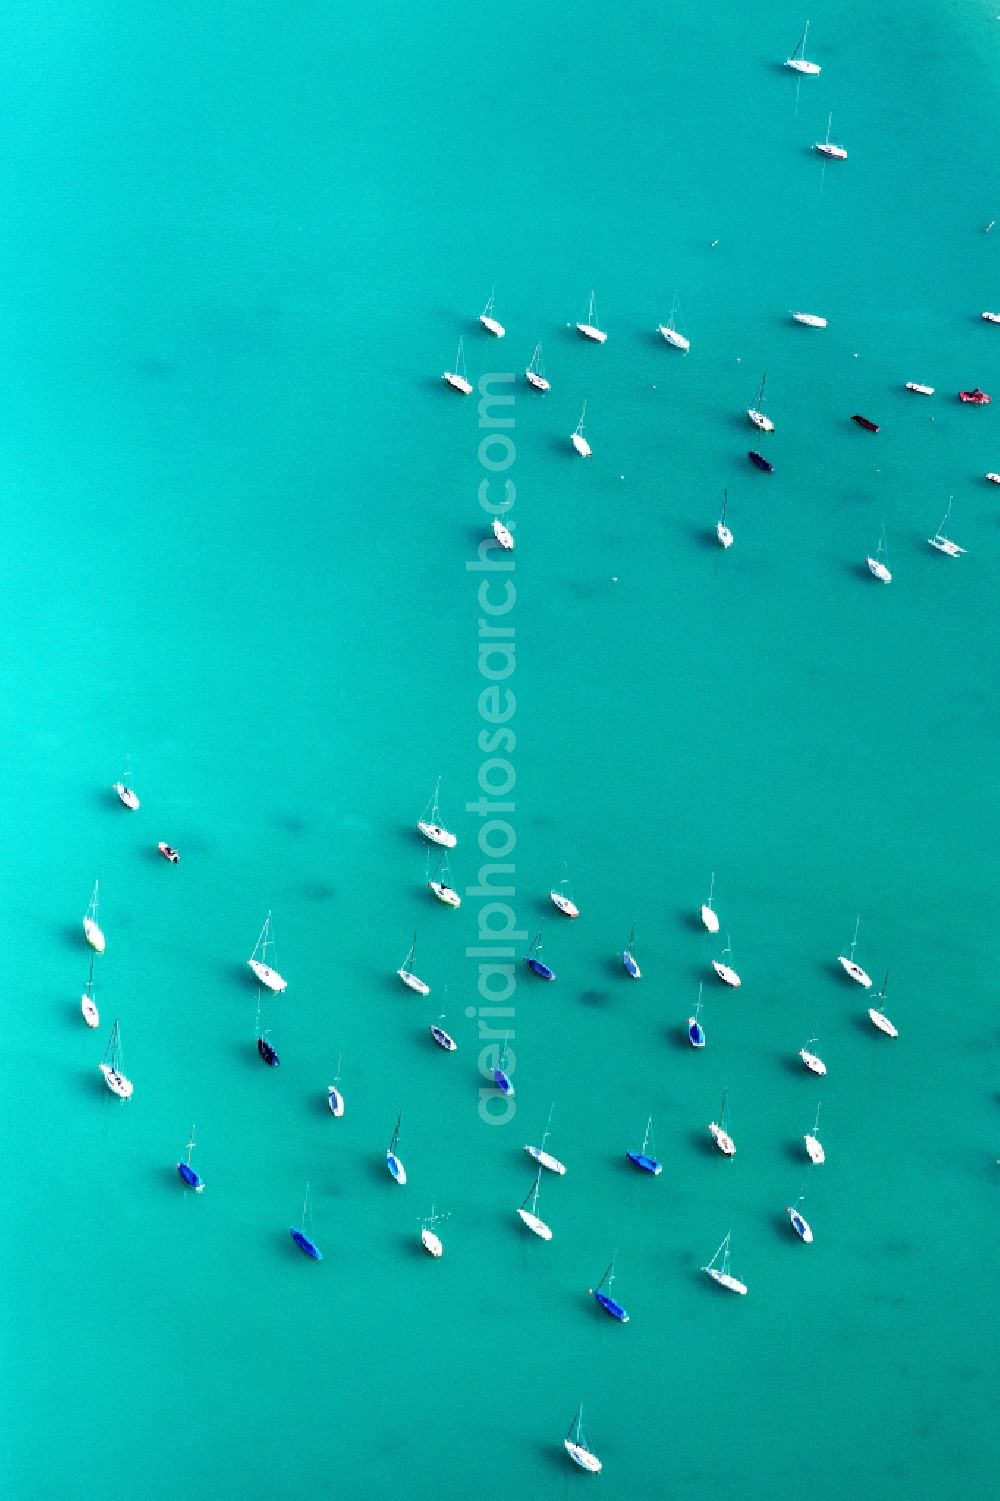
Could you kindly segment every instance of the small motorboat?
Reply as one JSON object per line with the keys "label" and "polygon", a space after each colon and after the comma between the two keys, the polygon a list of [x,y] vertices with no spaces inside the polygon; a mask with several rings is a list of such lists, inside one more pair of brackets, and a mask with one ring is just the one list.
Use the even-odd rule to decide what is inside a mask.
{"label": "small motorboat", "polygon": [[824,328],[828,326],[828,320],[818,315],[796,311],[791,314],[793,321],[809,327]]}
{"label": "small motorboat", "polygon": [[268,1067],[276,1067],[280,1066],[280,1058],[275,1050],[266,1037],[262,1036],[257,1039],[257,1050],[260,1057]]}
{"label": "small motorboat", "polygon": [[514,540],[511,532],[507,526],[501,521],[499,517],[495,517],[492,522],[492,529],[494,537],[502,549],[510,551],[514,550]]}
{"label": "small motorboat", "polygon": [[429,1029],[432,1037],[436,1044],[444,1050],[451,1052],[456,1051],[458,1046],[454,1039],[446,1031],[436,1024],[431,1024]]}
{"label": "small motorboat", "polygon": [[827,1072],[826,1065],[820,1057],[806,1048],[801,1048],[798,1054],[805,1068],[819,1076],[825,1076]]}
{"label": "small motorboat", "polygon": [[179,863],[179,852],[173,847],[162,841],[157,844],[158,852],[170,863],[176,864]]}
{"label": "small motorboat", "polygon": [[871,420],[859,414],[852,414],[852,421],[867,431],[876,432],[880,430],[879,425]]}
{"label": "small motorboat", "polygon": [[808,1244],[813,1242],[813,1233],[808,1223],[795,1206],[789,1206],[787,1211],[792,1228],[802,1241]]}
{"label": "small motorboat", "polygon": [[113,788],[123,806],[130,811],[137,811],[140,806],[140,801],[135,791],[128,786],[126,782],[122,781],[113,784]]}
{"label": "small motorboat", "polygon": [[977,387],[966,390],[960,390],[958,394],[959,400],[963,403],[984,406],[991,403],[991,396],[981,389]]}
{"label": "small motorboat", "polygon": [[748,452],[748,457],[754,466],[764,472],[773,472],[774,466],[769,460],[757,451],[752,450]]}
{"label": "small motorboat", "polygon": [[929,396],[934,394],[934,388],[925,384],[913,382],[905,382],[905,389],[914,393]]}
{"label": "small motorboat", "polygon": [[989,482],[1000,485],[1000,473],[994,472],[987,472],[985,477]]}
{"label": "small motorboat", "polygon": [[1000,324],[1000,314],[989,311],[984,311],[981,315],[982,320],[990,322],[994,324]]}

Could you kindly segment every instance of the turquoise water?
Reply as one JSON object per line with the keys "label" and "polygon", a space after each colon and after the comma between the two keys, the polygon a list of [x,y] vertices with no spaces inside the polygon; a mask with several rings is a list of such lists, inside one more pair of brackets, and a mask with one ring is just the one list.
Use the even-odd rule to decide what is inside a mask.
{"label": "turquoise water", "polygon": [[[810,52],[824,73],[799,83],[781,67],[806,18],[785,3],[672,17],[655,8],[389,8],[149,6],[14,5],[6,33],[0,409],[3,860],[7,940],[2,1488],[9,1497],[96,1497],[115,1468],[132,1495],[272,1498],[319,1486],[349,1497],[559,1495],[592,1483],[607,1497],[772,1497],[798,1473],[815,1498],[982,1495],[995,1468],[996,1367],[989,1308],[997,1144],[993,984],[998,938],[994,604],[998,589],[997,412],[958,406],[959,386],[998,387],[998,335],[977,314],[1000,303],[989,144],[995,119],[997,24],[989,8],[811,6]],[[475,887],[480,718],[475,550],[482,535],[478,411],[439,382],[463,333],[471,377],[522,368],[541,339],[552,394],[515,390],[515,884],[519,926],[533,934],[566,867],[583,917],[544,926],[556,985],[516,984],[514,1122],[490,1129],[478,1117],[476,897],[452,914],[427,898],[425,855],[411,828],[439,774],[456,886]],[[283,1067],[265,1071],[254,1053],[256,994],[243,962],[270,907],[289,992],[262,1008]],[[688,1049],[683,1027],[719,947],[694,922],[712,872],[742,991],[705,985],[706,1051]],[[522,1143],[539,1139],[554,1102],[552,1147],[570,1171],[541,1185],[551,1245],[524,1234],[513,1213],[533,1182]],[[835,963],[862,912],[858,959],[882,982],[900,1041],[878,1038]],[[97,877],[109,949],[97,965],[98,1033],[78,1016],[88,959],[78,924]],[[774,475],[752,471],[744,412],[765,369]],[[571,1469],[559,1446],[580,1401],[605,1473],[593,1483]],[[96,1067],[116,1016],[136,1097],[124,1107],[104,1091]],[[746,1300],[719,1295],[697,1271],[729,1229]],[[615,1251],[627,1329],[598,1316],[586,1294]],[[665,1173],[654,1182],[626,1168],[651,1112]],[[173,1170],[195,1121],[205,1194],[185,1195]],[[705,1149],[724,1088],[739,1152],[731,1164]],[[321,1267],[290,1246],[308,1180]],[[676,297],[693,352],[683,359],[652,334]],[[594,286],[608,345],[588,348],[571,332]],[[801,1143],[820,1097],[827,1164],[807,1174]],[[449,1217],[439,1264],[416,1239],[433,1200]],[[824,166],[809,149],[830,113],[850,160]],[[797,1243],[783,1214],[804,1180],[815,1245]],[[894,583],[880,589],[863,568],[885,522]],[[394,979],[415,927],[425,1002]],[[405,1190],[388,1181],[383,1154],[401,1108]],[[952,494],[956,563],[925,546]],[[129,756],[143,807],[129,816],[109,792]],[[475,320],[495,281],[506,341],[487,341]],[[794,1059],[814,1033],[831,1072],[819,1087]],[[585,399],[593,460],[580,464],[566,442]],[[630,984],[615,961],[634,921],[643,981]],[[711,535],[726,487],[736,546],[724,556]],[[324,1103],[340,1054],[347,1115],[334,1122]],[[442,1010],[460,1051],[444,1056],[425,1031]],[[791,307],[827,315],[822,334],[789,323]],[[932,401],[901,391],[905,379],[936,385]],[[856,410],[883,424],[876,438],[849,423]],[[155,855],[159,838],[182,850],[176,869]]]}

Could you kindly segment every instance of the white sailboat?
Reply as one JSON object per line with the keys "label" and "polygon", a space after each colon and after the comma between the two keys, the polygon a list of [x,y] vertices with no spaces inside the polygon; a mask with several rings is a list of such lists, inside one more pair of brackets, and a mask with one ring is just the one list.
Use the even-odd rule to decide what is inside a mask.
{"label": "white sailboat", "polygon": [[801,1212],[800,1207],[804,1199],[804,1192],[800,1192],[793,1206],[788,1206],[786,1210],[793,1229],[802,1241],[807,1244],[811,1244],[814,1239],[813,1231]]}
{"label": "white sailboat", "polygon": [[338,1058],[338,1064],[333,1083],[327,1087],[327,1100],[328,1108],[335,1118],[342,1118],[345,1113],[345,1100],[340,1088],[342,1054]]}
{"label": "white sailboat", "polygon": [[818,1041],[817,1037],[809,1038],[807,1045],[799,1050],[798,1055],[804,1066],[808,1070],[819,1076],[825,1076],[828,1071],[824,1061],[814,1052],[810,1050],[812,1044]]}
{"label": "white sailboat", "polygon": [[724,501],[719,520],[716,526],[716,535],[719,542],[724,549],[728,549],[733,545],[734,537],[726,522],[728,502],[728,491],[724,490]]}
{"label": "white sailboat", "polygon": [[401,967],[397,970],[397,974],[403,984],[420,995],[425,996],[430,993],[430,987],[413,972],[411,967],[415,950],[416,935],[414,931],[409,949]]}
{"label": "white sailboat", "polygon": [[597,322],[596,301],[595,291],[591,290],[586,321],[577,323],[576,327],[579,333],[588,340],[602,344],[607,340],[608,334],[600,329]]}
{"label": "white sailboat", "polygon": [[867,566],[872,575],[881,582],[888,583],[892,581],[892,575],[884,559],[886,552],[886,529],[883,523],[875,555],[866,557]]}
{"label": "white sailboat", "polygon": [[549,380],[545,377],[542,359],[542,345],[538,342],[530,361],[524,372],[527,383],[534,389],[543,393],[548,392],[551,388]]}
{"label": "white sailboat", "polygon": [[533,1187],[526,1196],[517,1212],[523,1223],[533,1234],[546,1241],[551,1241],[553,1233],[549,1226],[537,1216],[537,1207],[540,1187],[541,1167],[539,1167]]}
{"label": "white sailboat", "polygon": [[882,990],[877,994],[876,999],[879,1004],[868,1009],[868,1015],[871,1022],[880,1031],[891,1038],[898,1038],[898,1030],[885,1013],[884,1006],[884,1000],[888,977],[887,971],[883,984]]}
{"label": "white sailboat", "polygon": [[430,842],[446,849],[454,849],[457,844],[457,837],[442,826],[438,802],[441,778],[439,776],[431,798],[416,826],[421,835]]}
{"label": "white sailboat", "polygon": [[717,976],[723,983],[732,988],[739,988],[742,982],[738,973],[728,964],[724,962],[724,957],[728,954],[731,958],[731,947],[727,933],[727,943],[723,951],[723,960],[712,960],[712,967]]}
{"label": "white sailboat", "polygon": [[706,902],[702,904],[700,911],[701,921],[708,932],[715,934],[719,932],[720,925],[718,916],[712,905],[714,891],[715,871],[711,875],[709,896]]}
{"label": "white sailboat", "polygon": [[798,323],[806,326],[818,328],[826,328],[828,325],[828,320],[822,316],[794,310],[791,314],[792,319]]}
{"label": "white sailboat", "polygon": [[461,394],[466,395],[471,394],[473,388],[467,377],[464,349],[464,337],[459,337],[455,371],[445,371],[442,377],[446,383]]}
{"label": "white sailboat", "polygon": [[552,903],[561,914],[569,918],[576,918],[580,915],[579,909],[571,897],[568,879],[564,879],[560,884],[560,888],[550,890],[549,897]]}
{"label": "white sailboat", "polygon": [[602,1462],[588,1447],[584,1436],[581,1404],[564,1442],[564,1449],[574,1464],[589,1473],[600,1473],[602,1469]]}
{"label": "white sailboat", "polygon": [[641,978],[641,969],[635,956],[634,945],[635,924],[632,924],[628,945],[621,955],[622,963],[628,975],[633,979]]}
{"label": "white sailboat", "polygon": [[449,1217],[449,1214],[439,1215],[435,1213],[435,1205],[432,1201],[432,1208],[429,1216],[421,1221],[421,1243],[428,1254],[437,1259],[443,1255],[443,1244],[434,1227],[445,1219]]}
{"label": "white sailboat", "polygon": [[[512,552],[515,544],[512,532],[500,516],[495,516],[492,520],[492,532],[497,542],[502,549]],[[509,508],[505,507],[504,516]]]}
{"label": "white sailboat", "polygon": [[565,1175],[566,1169],[565,1165],[546,1150],[546,1143],[550,1135],[551,1121],[554,1107],[550,1106],[546,1127],[543,1134],[540,1147],[528,1144],[525,1145],[524,1150],[539,1166],[560,1176]]}
{"label": "white sailboat", "polygon": [[828,127],[825,141],[814,143],[814,150],[828,158],[841,160],[846,159],[848,154],[845,148],[830,142],[830,132],[832,124],[832,112],[828,118]]}
{"label": "white sailboat", "polygon": [[669,345],[686,353],[690,350],[690,340],[676,330],[677,301],[676,296],[673,301],[669,318],[666,324],[657,325],[657,331]]}
{"label": "white sailboat", "polygon": [[272,913],[268,911],[263,927],[250,957],[247,962],[258,981],[266,988],[275,993],[282,993],[287,987],[287,982],[271,964],[267,962],[269,953],[273,956],[275,943],[272,933]]}
{"label": "white sailboat", "polygon": [[825,1161],[825,1150],[818,1136],[818,1126],[820,1111],[820,1105],[818,1102],[815,1120],[811,1132],[807,1133],[803,1138],[807,1154],[811,1162],[815,1165],[822,1165]]}
{"label": "white sailboat", "polygon": [[772,432],[776,429],[773,421],[766,415],[763,409],[764,403],[764,393],[766,378],[766,371],[761,379],[753,404],[746,414],[751,424],[760,431],[768,433]]}
{"label": "white sailboat", "polygon": [[964,554],[966,550],[944,535],[943,529],[946,525],[951,515],[953,497],[949,497],[948,505],[944,516],[934,536],[928,539],[929,545],[947,555],[952,557],[956,557]]}
{"label": "white sailboat", "polygon": [[98,1066],[110,1091],[122,1100],[129,1100],[133,1093],[133,1084],[125,1075],[121,1048],[119,1022],[116,1018],[104,1058]]}
{"label": "white sailboat", "polygon": [[[709,1262],[701,1269],[719,1285],[729,1291],[743,1295],[748,1292],[747,1285],[730,1274],[730,1248],[731,1230],[726,1236]],[[721,1266],[717,1265],[721,1257]]]}
{"label": "white sailboat", "polygon": [[734,1141],[727,1128],[728,1124],[727,1103],[728,1089],[723,1093],[718,1122],[711,1122],[707,1127],[715,1145],[722,1154],[730,1158],[734,1156],[736,1150]]}
{"label": "white sailboat", "polygon": [[867,972],[853,960],[857,943],[860,921],[860,914],[858,914],[853,937],[850,947],[849,956],[839,955],[838,961],[852,980],[860,984],[866,989],[870,989],[872,981]]}
{"label": "white sailboat", "polygon": [[494,317],[495,288],[491,294],[479,320],[483,328],[494,337],[501,338],[505,336],[506,328]]}
{"label": "white sailboat", "polygon": [[445,1018],[445,1013],[443,1012],[439,1015],[437,1024],[431,1024],[429,1030],[434,1041],[443,1051],[453,1052],[457,1050],[458,1044],[450,1034],[442,1028],[440,1024]]}
{"label": "white sailboat", "polygon": [[461,898],[455,889],[450,885],[450,874],[447,853],[443,852],[435,870],[435,876],[427,880],[427,887],[435,898],[443,904],[455,909],[461,907]]}
{"label": "white sailboat", "polygon": [[113,784],[113,789],[124,807],[131,811],[137,811],[141,805],[137,794],[131,786],[131,764],[127,762],[122,780]]}
{"label": "white sailboat", "polygon": [[585,401],[579,422],[571,437],[571,441],[576,452],[584,458],[592,456],[592,449],[584,435],[584,429],[586,410],[586,403]]}
{"label": "white sailboat", "polygon": [[812,76],[818,75],[821,71],[820,66],[805,59],[805,49],[808,35],[809,25],[808,20],[801,41],[791,56],[785,60],[785,66],[803,75]]}
{"label": "white sailboat", "polygon": [[83,929],[86,942],[97,954],[104,954],[106,946],[106,938],[98,922],[99,913],[98,892],[99,884],[96,880],[92,895],[86,914],[83,919]]}
{"label": "white sailboat", "polygon": [[94,997],[93,971],[95,954],[91,953],[90,971],[85,990],[81,998],[81,1011],[86,1024],[91,1028],[96,1028],[99,1024],[99,1013]]}

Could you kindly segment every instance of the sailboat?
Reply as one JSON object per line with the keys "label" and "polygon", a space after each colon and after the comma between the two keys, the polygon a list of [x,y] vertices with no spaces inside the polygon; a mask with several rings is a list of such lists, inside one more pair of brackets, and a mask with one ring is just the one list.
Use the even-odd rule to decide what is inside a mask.
{"label": "sailboat", "polygon": [[866,557],[867,566],[872,575],[881,582],[888,583],[892,581],[892,575],[884,559],[884,555],[886,551],[886,529],[883,523],[875,555]]}
{"label": "sailboat", "polygon": [[113,784],[113,788],[123,806],[130,811],[137,811],[140,806],[140,801],[134,789],[130,786],[131,776],[131,765],[127,762],[125,771],[121,780]]}
{"label": "sailboat", "polygon": [[421,1243],[428,1254],[435,1258],[440,1258],[443,1254],[443,1245],[433,1226],[449,1217],[448,1214],[441,1215],[435,1214],[435,1205],[432,1201],[432,1207],[430,1215],[421,1221]]}
{"label": "sailboat", "polygon": [[652,1118],[648,1117],[642,1147],[639,1152],[631,1151],[626,1151],[626,1157],[635,1167],[641,1171],[654,1176],[660,1175],[662,1171],[662,1165],[655,1155],[655,1145],[652,1139]]}
{"label": "sailboat", "polygon": [[98,1066],[103,1075],[108,1089],[122,1100],[129,1100],[133,1093],[133,1085],[124,1072],[120,1038],[119,1022],[116,1018],[103,1060]]}
{"label": "sailboat", "polygon": [[582,413],[576,428],[571,436],[571,441],[576,452],[583,457],[593,456],[591,446],[584,436],[584,429],[586,410],[586,402],[584,402]]}
{"label": "sailboat", "polygon": [[814,1037],[809,1039],[806,1046],[800,1049],[798,1054],[805,1068],[819,1076],[825,1076],[827,1072],[826,1065],[818,1055],[810,1050],[812,1044],[819,1040]]}
{"label": "sailboat", "polygon": [[[539,1167],[533,1187],[529,1191],[517,1212],[522,1221],[529,1230],[544,1241],[551,1241],[553,1233],[549,1226],[537,1216],[537,1207],[540,1188],[541,1167]],[[530,1202],[530,1206],[530,1210],[526,1207]]]}
{"label": "sailboat", "polygon": [[828,118],[828,126],[825,141],[814,143],[814,149],[819,153],[829,158],[842,160],[847,158],[848,153],[844,147],[830,143],[830,132],[832,124],[832,112]]}
{"label": "sailboat", "polygon": [[706,1036],[703,1028],[700,1023],[700,1014],[702,1007],[702,997],[703,985],[699,983],[699,995],[694,1016],[688,1018],[687,1027],[688,1038],[692,1046],[698,1049],[704,1048],[706,1044]]}
{"label": "sailboat", "polygon": [[434,792],[416,826],[425,839],[446,849],[453,849],[457,843],[457,837],[444,828],[441,822],[438,801],[441,777],[436,782]]}
{"label": "sailboat", "polygon": [[814,1165],[822,1165],[825,1161],[825,1150],[818,1136],[818,1126],[820,1110],[820,1106],[818,1102],[815,1120],[811,1132],[806,1134],[803,1139],[808,1157]]}
{"label": "sailboat", "polygon": [[[451,1052],[456,1051],[458,1046],[454,1039],[438,1024],[431,1024],[429,1029],[432,1037],[436,1044],[444,1050]],[[444,1020],[444,1012],[438,1019],[439,1023]]]}
{"label": "sailboat", "polygon": [[938,528],[933,537],[928,539],[929,545],[947,555],[953,557],[963,555],[967,551],[943,534],[943,529],[949,520],[952,508],[952,497],[949,497],[947,509]]}
{"label": "sailboat", "polygon": [[591,290],[586,321],[577,323],[576,326],[579,333],[588,340],[602,344],[607,340],[607,333],[600,330],[597,324],[596,301],[595,291]]}
{"label": "sailboat", "polygon": [[389,1147],[386,1153],[386,1163],[388,1171],[396,1183],[402,1186],[407,1182],[405,1167],[396,1152],[400,1130],[401,1116],[401,1110],[398,1115],[396,1124]]}
{"label": "sailboat", "polygon": [[[589,1290],[599,1306],[603,1308],[608,1315],[621,1323],[626,1324],[630,1321],[629,1316],[623,1305],[611,1296],[611,1292],[615,1278],[615,1256],[612,1260],[601,1279],[595,1288]],[[607,1291],[603,1291],[605,1284],[607,1284]]]}
{"label": "sailboat", "polygon": [[327,1100],[328,1108],[335,1118],[341,1118],[345,1115],[346,1102],[340,1089],[342,1053],[338,1058],[338,1065],[333,1084],[327,1086]]}
{"label": "sailboat", "polygon": [[260,999],[258,998],[255,1028],[256,1045],[259,1057],[268,1066],[273,1068],[280,1066],[280,1059],[275,1049],[269,1041],[267,1030],[260,1032]]}
{"label": "sailboat", "polygon": [[552,981],[556,978],[555,972],[541,960],[542,936],[541,924],[536,935],[524,957],[524,962],[531,972],[543,980]]}
{"label": "sailboat", "polygon": [[195,1128],[192,1124],[190,1139],[187,1144],[187,1153],[186,1160],[176,1163],[178,1174],[184,1184],[196,1192],[202,1192],[205,1186],[204,1181],[198,1173],[191,1165],[191,1158],[195,1145]]}
{"label": "sailboat", "polygon": [[785,66],[803,75],[818,75],[821,71],[820,66],[805,59],[805,48],[808,36],[809,22],[807,21],[802,38],[792,55],[785,60]]}
{"label": "sailboat", "polygon": [[853,937],[850,947],[849,956],[839,955],[838,961],[852,980],[860,984],[867,990],[871,987],[872,981],[867,972],[855,962],[854,957],[858,936],[860,921],[860,914],[858,914]]}
{"label": "sailboat", "polygon": [[450,876],[447,854],[443,851],[435,870],[435,877],[427,880],[427,886],[436,899],[443,904],[455,909],[461,907],[461,898],[455,889],[450,885],[448,877]]}
{"label": "sailboat", "polygon": [[515,1092],[512,1081],[505,1070],[507,1062],[507,1038],[506,1036],[493,1073],[495,1087],[505,1096],[513,1096]]}
{"label": "sailboat", "polygon": [[534,389],[544,393],[551,389],[550,383],[544,374],[544,369],[542,361],[542,345],[538,342],[530,361],[524,372],[527,383]]}
{"label": "sailboat", "polygon": [[581,1404],[564,1442],[564,1449],[574,1463],[589,1473],[601,1473],[602,1463],[588,1447],[584,1436]]}
{"label": "sailboat", "polygon": [[628,975],[634,979],[641,978],[641,970],[634,953],[634,943],[635,925],[633,924],[630,933],[628,944],[621,956],[623,965]]}
{"label": "sailboat", "polygon": [[411,967],[415,950],[416,934],[414,930],[410,947],[401,967],[397,970],[397,974],[403,984],[420,995],[425,996],[430,993],[430,987],[413,972]]}
{"label": "sailboat", "polygon": [[711,1122],[708,1127],[709,1132],[718,1150],[724,1155],[731,1158],[735,1155],[736,1148],[732,1136],[728,1133],[727,1102],[728,1090],[725,1090],[722,1099],[718,1122]]}
{"label": "sailboat", "polygon": [[747,411],[748,420],[759,430],[763,432],[774,432],[774,422],[766,416],[763,409],[764,403],[764,393],[766,378],[766,371],[761,379],[753,404]]}
{"label": "sailboat", "polygon": [[105,952],[106,943],[105,936],[98,922],[99,909],[98,898],[98,888],[99,884],[96,880],[92,895],[86,914],[83,919],[83,929],[86,941],[96,953],[101,954]]}
{"label": "sailboat", "polygon": [[690,341],[676,330],[675,325],[678,299],[674,298],[669,319],[666,324],[657,325],[657,331],[667,343],[683,352],[688,352],[690,348]]}
{"label": "sailboat", "polygon": [[267,962],[268,952],[274,953],[275,943],[272,934],[272,912],[268,911],[263,927],[248,962],[248,964],[258,981],[266,988],[275,993],[282,993],[287,987],[287,981]]}
{"label": "sailboat", "polygon": [[[499,546],[506,551],[514,551],[514,539],[511,531],[500,516],[495,516],[492,521],[492,532]],[[503,514],[507,513],[509,506],[505,506]]]}
{"label": "sailboat", "polygon": [[724,490],[724,501],[719,520],[716,526],[716,535],[719,542],[725,550],[732,546],[734,539],[732,532],[726,522],[728,499],[728,491]]}
{"label": "sailboat", "polygon": [[[748,1286],[730,1274],[730,1246],[731,1232],[730,1230],[707,1265],[700,1268],[719,1285],[729,1291],[744,1295],[748,1292]],[[721,1267],[715,1265],[722,1257]]]}
{"label": "sailboat", "polygon": [[494,295],[492,291],[490,297],[479,319],[481,325],[488,333],[498,338],[505,337],[505,327],[494,318]]}
{"label": "sailboat", "polygon": [[578,918],[579,910],[569,893],[569,881],[566,879],[561,882],[559,890],[554,889],[549,892],[549,897],[552,903],[561,914],[569,918]]}
{"label": "sailboat", "polygon": [[[733,988],[739,988],[742,982],[738,973],[729,965],[722,960],[712,960],[712,967],[718,978],[725,984]],[[731,956],[731,947],[727,933],[727,943],[723,951],[723,956],[727,955]]]}
{"label": "sailboat", "polygon": [[94,959],[95,954],[91,953],[90,971],[85,990],[81,998],[81,1011],[87,1025],[92,1028],[96,1028],[99,1024],[99,1013],[94,997],[93,971]]}
{"label": "sailboat", "polygon": [[305,1226],[309,1202],[309,1184],[307,1184],[300,1225],[298,1228],[292,1227],[289,1232],[292,1240],[301,1251],[312,1260],[319,1261],[323,1260],[323,1254],[312,1239],[305,1232]]}
{"label": "sailboat", "polygon": [[705,928],[712,934],[718,933],[720,925],[718,916],[712,905],[714,891],[715,871],[711,875],[709,896],[706,902],[702,904],[700,911],[701,920]]}
{"label": "sailboat", "polygon": [[884,999],[888,978],[887,971],[881,991],[875,996],[879,1004],[868,1009],[868,1015],[873,1025],[886,1035],[892,1038],[897,1038],[899,1034],[897,1029],[887,1016],[884,1010]]}
{"label": "sailboat", "polygon": [[545,1130],[543,1134],[540,1148],[526,1143],[524,1150],[539,1166],[560,1176],[565,1175],[567,1169],[563,1163],[545,1150],[546,1143],[550,1135],[551,1121],[554,1107],[550,1106]]}
{"label": "sailboat", "polygon": [[791,313],[792,320],[809,327],[824,328],[828,327],[828,320],[823,316],[797,311]]}
{"label": "sailboat", "polygon": [[468,381],[464,353],[464,339],[460,336],[457,351],[455,371],[445,371],[442,377],[446,383],[461,394],[466,395],[471,394],[473,389],[472,384]]}
{"label": "sailboat", "polygon": [[802,1241],[808,1244],[812,1243],[814,1238],[812,1230],[802,1214],[799,1207],[804,1199],[804,1192],[800,1192],[793,1206],[787,1207],[786,1211],[793,1229]]}

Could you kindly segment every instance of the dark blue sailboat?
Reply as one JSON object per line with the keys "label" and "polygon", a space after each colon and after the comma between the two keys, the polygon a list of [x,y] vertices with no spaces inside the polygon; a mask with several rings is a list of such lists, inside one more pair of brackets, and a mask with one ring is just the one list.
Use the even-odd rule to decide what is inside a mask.
{"label": "dark blue sailboat", "polygon": [[750,460],[758,469],[769,473],[774,471],[774,465],[767,458],[757,451],[752,450],[747,452]]}
{"label": "dark blue sailboat", "polygon": [[270,1067],[275,1067],[280,1066],[280,1059],[274,1048],[264,1034],[257,1039],[257,1048],[260,1058]]}
{"label": "dark blue sailboat", "polygon": [[507,1037],[505,1037],[496,1068],[494,1070],[494,1081],[498,1090],[505,1096],[514,1096],[514,1086],[509,1076],[505,1071],[505,1066],[507,1062]]}
{"label": "dark blue sailboat", "polygon": [[706,1035],[700,1023],[700,1013],[702,1005],[702,992],[703,986],[699,984],[699,997],[694,1017],[688,1017],[687,1029],[689,1040],[692,1046],[697,1049],[703,1048],[706,1043]]}
{"label": "dark blue sailboat", "polygon": [[630,978],[637,979],[641,977],[641,970],[634,954],[634,940],[635,926],[633,923],[627,948],[623,951],[621,956],[623,965]]}
{"label": "dark blue sailboat", "polygon": [[291,1227],[289,1232],[293,1241],[300,1250],[311,1259],[319,1262],[323,1259],[322,1253],[316,1245],[305,1233],[304,1228],[308,1209],[309,1191],[309,1186],[307,1183],[300,1228]]}
{"label": "dark blue sailboat", "polygon": [[[591,1290],[596,1301],[605,1311],[611,1317],[624,1324],[629,1322],[630,1316],[621,1303],[611,1296],[611,1291],[615,1278],[614,1268],[615,1260],[614,1256],[605,1273],[596,1288]],[[602,1291],[606,1282],[608,1291]]]}
{"label": "dark blue sailboat", "polygon": [[651,1141],[651,1116],[647,1122],[642,1148],[639,1152],[628,1151],[626,1155],[628,1160],[640,1171],[656,1176],[662,1172],[662,1165],[655,1156],[647,1150]]}
{"label": "dark blue sailboat", "polygon": [[541,936],[542,930],[540,925],[537,933],[524,958],[524,962],[531,972],[543,980],[551,981],[556,978],[555,972],[543,962],[540,956],[541,950]]}
{"label": "dark blue sailboat", "polygon": [[197,1192],[203,1191],[205,1185],[203,1179],[191,1165],[191,1157],[195,1144],[195,1129],[192,1125],[191,1137],[187,1145],[187,1160],[177,1163],[177,1171],[184,1184]]}

